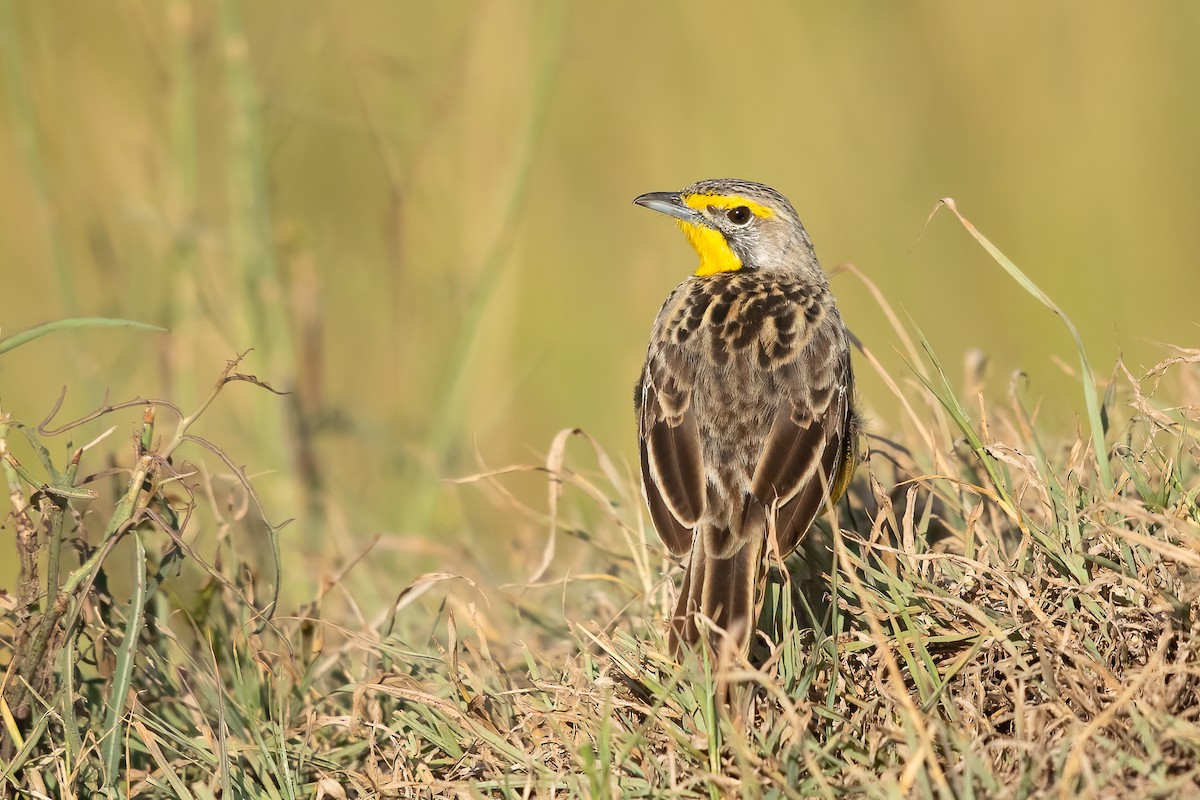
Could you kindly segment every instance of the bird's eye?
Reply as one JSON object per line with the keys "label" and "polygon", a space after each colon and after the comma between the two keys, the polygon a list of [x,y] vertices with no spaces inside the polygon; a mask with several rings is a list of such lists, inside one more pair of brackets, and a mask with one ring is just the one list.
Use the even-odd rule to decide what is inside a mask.
{"label": "bird's eye", "polygon": [[744,206],[738,206],[728,210],[726,213],[727,218],[733,223],[740,226],[748,223],[751,219],[752,213],[748,207]]}

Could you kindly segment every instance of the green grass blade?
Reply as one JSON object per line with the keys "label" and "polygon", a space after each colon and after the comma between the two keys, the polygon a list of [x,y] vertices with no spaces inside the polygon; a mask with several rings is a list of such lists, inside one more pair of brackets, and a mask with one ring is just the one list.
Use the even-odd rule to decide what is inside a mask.
{"label": "green grass blade", "polygon": [[147,579],[146,552],[141,531],[134,531],[135,551],[135,578],[134,593],[130,603],[125,634],[117,654],[116,665],[108,701],[108,708],[103,741],[103,757],[105,774],[111,786],[116,784],[122,741],[122,722],[136,657],[137,646],[144,620],[143,610],[146,597]]}
{"label": "green grass blade", "polygon": [[86,317],[84,318],[69,318],[48,323],[25,330],[0,339],[0,355],[43,336],[56,331],[85,328],[129,328],[157,332],[166,332],[165,328],[150,324],[136,321],[112,318],[96,317]]}
{"label": "green grass blade", "polygon": [[1074,340],[1080,361],[1082,383],[1098,470],[1105,491],[1111,495],[1114,486],[1104,434],[1104,423],[1101,413],[1101,405],[1090,364],[1081,338],[1075,326],[1065,312],[1020,269],[964,217],[959,212],[953,198],[944,198],[940,203],[949,209],[966,229],[1007,273],[1028,293],[1061,318]]}

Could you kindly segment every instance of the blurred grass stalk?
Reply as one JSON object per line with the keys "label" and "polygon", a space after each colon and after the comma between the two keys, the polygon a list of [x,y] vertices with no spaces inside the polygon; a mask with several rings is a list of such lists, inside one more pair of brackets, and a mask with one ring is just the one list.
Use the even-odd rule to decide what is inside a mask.
{"label": "blurred grass stalk", "polygon": [[170,242],[168,270],[173,277],[170,291],[165,292],[162,301],[166,325],[175,332],[175,341],[164,341],[162,362],[167,370],[166,383],[175,398],[194,397],[197,389],[193,351],[194,323],[199,316],[200,301],[198,246],[199,231],[197,183],[198,165],[195,65],[195,12],[193,0],[169,0],[166,10],[169,44],[169,124],[171,157],[170,194],[167,205]]}
{"label": "blurred grass stalk", "polygon": [[229,202],[228,225],[232,260],[240,273],[240,340],[251,342],[270,367],[292,369],[289,329],[285,312],[283,282],[276,258],[271,209],[266,179],[267,167],[261,128],[261,97],[251,65],[249,43],[242,25],[238,0],[221,0],[219,7],[220,30],[225,66],[229,153],[227,180]]}
{"label": "blurred grass stalk", "polygon": [[[237,353],[252,345],[260,372],[281,388],[296,393],[289,399],[290,423],[281,421],[275,404],[262,405],[253,429],[258,444],[269,453],[268,460],[294,465],[287,487],[304,503],[303,527],[307,548],[314,552],[327,548],[324,468],[317,453],[321,422],[327,411],[321,406],[320,297],[315,270],[288,269],[281,261],[268,182],[269,166],[263,136],[263,103],[238,0],[218,0],[214,5],[223,70],[225,140],[223,175],[227,205],[219,226],[204,218],[200,204],[200,166],[206,154],[202,134],[211,123],[198,116],[197,53],[199,4],[192,0],[170,0],[158,9],[168,31],[163,102],[169,135],[165,201],[168,241],[164,266],[169,277],[162,298],[162,317],[173,336],[163,342],[160,362],[170,397],[184,403],[203,390],[194,377],[204,372],[205,333],[215,332]],[[474,361],[487,311],[509,269],[516,231],[524,211],[559,68],[570,6],[563,0],[532,10],[534,58],[523,127],[507,184],[494,193],[501,201],[497,231],[471,274],[475,276],[458,313],[458,325],[440,363],[432,417],[422,442],[424,468],[396,492],[402,529],[417,533],[429,531],[441,494],[442,479],[455,469],[456,453],[464,449],[462,422],[474,386]],[[25,162],[36,193],[64,307],[69,314],[77,302],[64,240],[56,226],[52,182],[46,172],[28,88],[14,0],[0,0],[0,23],[6,79]],[[205,271],[201,240],[212,227],[223,268]],[[89,397],[97,393],[86,385],[79,388]]]}
{"label": "blurred grass stalk", "polygon": [[[266,373],[282,388],[296,393],[289,399],[292,426],[281,426],[273,409],[265,412],[256,429],[264,439],[275,442],[278,456],[288,445],[294,470],[292,485],[307,507],[303,525],[308,550],[315,552],[325,547],[323,494],[325,483],[315,451],[320,416],[319,337],[304,337],[302,330],[319,330],[319,292],[313,271],[283,269],[279,259],[267,178],[268,168],[262,134],[262,101],[237,0],[219,0],[219,30],[224,55],[228,151],[225,177],[229,204],[226,223],[235,295],[226,287],[200,287],[195,239],[197,127],[193,45],[195,8],[191,0],[172,0],[167,10],[172,39],[170,108],[175,196],[172,262],[183,290],[171,298],[171,319],[189,322],[205,295],[217,330],[227,330],[231,342],[252,342]],[[565,33],[569,5],[560,0],[536,11],[539,27],[533,38],[537,51],[524,134],[506,190],[497,234],[485,250],[458,317],[460,323],[441,366],[434,415],[423,443],[429,455],[426,471],[397,491],[405,531],[427,532],[440,495],[440,486],[461,443],[461,426],[473,374],[471,367],[481,333],[481,323],[506,271],[547,116]],[[189,388],[186,368],[170,383],[180,396]]]}
{"label": "blurred grass stalk", "polygon": [[472,360],[479,341],[482,320],[508,264],[520,216],[525,207],[530,179],[542,137],[563,49],[569,6],[567,0],[555,0],[551,3],[537,6],[537,12],[545,16],[541,29],[533,36],[537,49],[524,135],[511,179],[505,193],[505,204],[496,238],[485,251],[460,316],[460,324],[445,360],[445,373],[427,443],[432,458],[431,473],[421,482],[425,484],[405,506],[402,522],[404,531],[422,533],[429,529],[438,497],[437,484],[445,478],[456,446],[460,445],[467,392],[470,387]]}

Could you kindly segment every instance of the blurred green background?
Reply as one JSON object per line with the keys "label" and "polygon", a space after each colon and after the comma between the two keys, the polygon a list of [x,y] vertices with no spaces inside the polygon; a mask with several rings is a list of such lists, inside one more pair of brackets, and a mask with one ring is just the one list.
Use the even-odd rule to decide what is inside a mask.
{"label": "blurred green background", "polygon": [[[14,418],[37,423],[68,384],[61,420],[90,412],[105,398],[165,397],[192,408],[234,353],[254,347],[242,369],[294,393],[284,400],[234,385],[199,427],[256,478],[272,519],[298,518],[284,534],[287,551],[345,560],[382,533],[367,572],[391,587],[462,549],[483,561],[541,523],[502,513],[477,489],[444,481],[489,466],[541,462],[555,431],[580,425],[626,464],[636,459],[630,396],[654,312],[696,259],[670,223],[630,204],[633,196],[722,175],[762,180],[785,192],[799,209],[827,269],[851,261],[920,326],[950,366],[975,347],[991,356],[993,391],[1002,398],[1013,370],[1028,371],[1048,425],[1071,426],[1082,397],[1054,358],[1075,359],[1062,324],[1016,287],[945,212],[924,228],[936,201],[945,195],[1060,303],[1080,327],[1096,368],[1106,374],[1120,352],[1136,371],[1163,356],[1165,343],[1196,346],[1200,286],[1200,3],[1020,2],[999,3],[389,2],[106,0],[84,3],[0,0],[0,324],[5,334],[64,316],[120,316],[168,326],[170,335],[110,331],[54,335],[0,358],[0,404]],[[848,324],[898,377],[907,374],[892,333],[863,284],[845,272],[832,280]],[[874,429],[885,434],[900,418],[893,399],[863,364],[861,390]],[[141,415],[135,411],[72,434],[76,445],[115,423],[118,460]],[[517,491],[545,493],[540,478]]]}

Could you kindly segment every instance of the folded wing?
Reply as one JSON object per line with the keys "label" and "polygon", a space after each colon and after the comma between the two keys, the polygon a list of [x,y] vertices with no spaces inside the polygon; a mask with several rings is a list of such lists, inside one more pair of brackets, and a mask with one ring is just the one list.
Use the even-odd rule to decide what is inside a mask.
{"label": "folded wing", "polygon": [[853,390],[848,351],[841,336],[839,319],[836,328],[826,325],[813,332],[802,354],[780,368],[790,400],[776,415],[752,480],[752,494],[765,507],[775,504],[778,509],[776,528],[780,555],[785,556],[794,550],[813,521],[825,505],[830,489],[844,488],[844,470],[853,470],[854,417],[851,405]]}
{"label": "folded wing", "polygon": [[643,485],[652,519],[658,532],[672,554],[682,557],[691,549],[692,531],[703,514],[706,500],[706,481],[699,432],[691,406],[690,379],[670,366],[670,347],[648,360],[638,392],[640,456]]}

